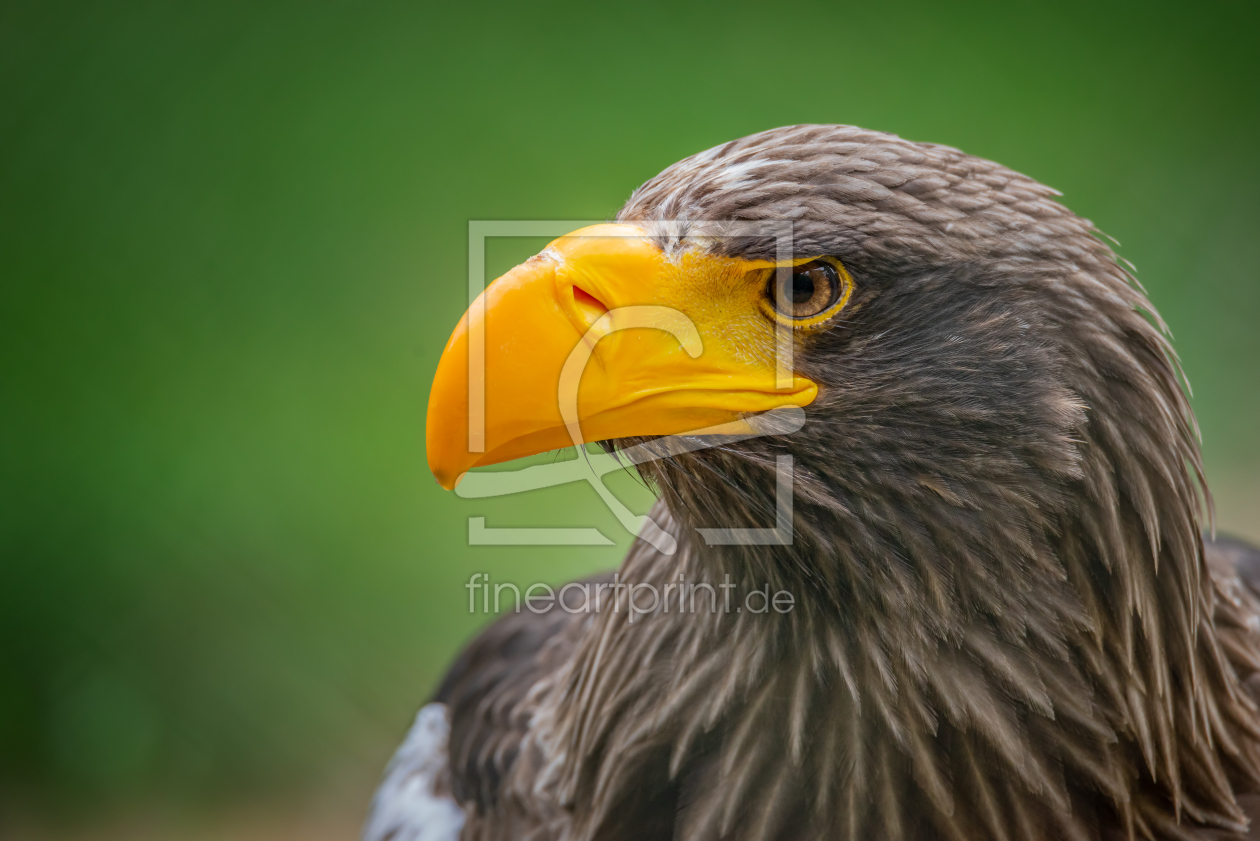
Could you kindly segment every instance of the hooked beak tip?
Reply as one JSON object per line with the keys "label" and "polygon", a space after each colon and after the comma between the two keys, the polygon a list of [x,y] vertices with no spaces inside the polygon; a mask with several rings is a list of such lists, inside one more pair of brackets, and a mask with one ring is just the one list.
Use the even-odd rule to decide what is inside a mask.
{"label": "hooked beak tip", "polygon": [[449,491],[454,491],[464,479],[468,472],[464,472],[459,474],[453,479],[444,478],[439,476],[435,473],[433,474],[435,482],[444,490]]}

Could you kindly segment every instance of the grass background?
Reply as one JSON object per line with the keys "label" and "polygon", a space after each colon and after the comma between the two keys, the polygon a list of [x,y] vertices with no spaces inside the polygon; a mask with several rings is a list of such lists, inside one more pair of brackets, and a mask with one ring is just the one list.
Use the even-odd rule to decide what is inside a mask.
{"label": "grass background", "polygon": [[[447,334],[464,309],[468,220],[610,218],[634,187],[677,159],[744,134],[796,122],[846,122],[948,144],[1000,161],[1065,192],[1064,202],[1118,239],[1172,330],[1192,383],[1222,527],[1260,539],[1260,67],[1260,6],[1245,2],[1037,3],[495,4],[205,2],[77,4],[4,0],[0,15],[0,833],[38,837],[194,837],[349,837],[391,748],[459,643],[486,618],[469,615],[462,586],[470,575],[552,581],[617,563],[629,538],[588,489],[562,487],[502,500],[466,501],[440,491],[424,467],[426,389]],[[613,549],[468,547],[466,517],[497,525],[595,525],[619,541]],[[491,276],[536,250],[537,242],[492,241]],[[642,511],[649,497],[623,475],[614,487]]]}

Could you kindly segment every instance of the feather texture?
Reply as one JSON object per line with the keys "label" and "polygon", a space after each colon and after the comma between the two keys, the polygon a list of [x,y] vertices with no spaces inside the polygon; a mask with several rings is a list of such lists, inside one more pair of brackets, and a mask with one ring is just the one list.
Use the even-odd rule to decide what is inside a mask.
{"label": "feather texture", "polygon": [[[843,322],[796,338],[795,366],[822,387],[801,433],[677,455],[641,468],[662,495],[654,516],[679,542],[673,557],[637,542],[619,572],[622,581],[663,586],[678,579],[794,593],[791,613],[715,612],[508,617],[471,645],[438,696],[452,707],[451,788],[466,812],[465,841],[528,838],[587,841],[652,837],[733,841],[793,839],[1243,838],[1260,784],[1260,715],[1250,690],[1260,684],[1260,552],[1201,538],[1210,500],[1204,488],[1195,424],[1161,320],[1093,226],[1056,202],[1057,192],[1009,170],[951,149],[844,126],[796,126],[742,138],[674,165],[636,191],[617,218],[646,227],[666,251],[698,247],[686,235],[705,226],[705,249],[753,258],[774,258],[773,242],[710,235],[723,220],[792,220],[796,256],[835,256],[854,276],[855,291]],[[773,520],[776,458],[794,459],[794,540],[791,546],[710,546],[697,537],[698,527],[760,527]]]}

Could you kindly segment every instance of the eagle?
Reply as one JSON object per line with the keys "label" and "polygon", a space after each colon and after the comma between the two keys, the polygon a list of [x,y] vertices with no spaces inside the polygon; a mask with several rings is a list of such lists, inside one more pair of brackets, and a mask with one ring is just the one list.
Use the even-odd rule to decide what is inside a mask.
{"label": "eagle", "polygon": [[1034,179],[952,148],[843,125],[797,125],[754,134],[680,160],[636,190],[612,222],[574,231],[489,285],[455,329],[436,369],[425,426],[430,470],[448,490],[473,468],[590,441],[631,459],[660,496],[619,571],[572,584],[566,595],[583,609],[508,609],[458,656],[387,769],[364,830],[365,841],[677,841],[1234,839],[1247,837],[1260,805],[1260,551],[1214,535],[1194,416],[1165,326],[1136,280],[1095,228]]}

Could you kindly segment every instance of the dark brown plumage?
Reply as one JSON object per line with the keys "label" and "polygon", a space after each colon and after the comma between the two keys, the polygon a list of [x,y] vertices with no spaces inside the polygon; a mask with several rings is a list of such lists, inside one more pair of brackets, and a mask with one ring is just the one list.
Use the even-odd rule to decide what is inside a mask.
{"label": "dark brown plumage", "polygon": [[[855,278],[854,299],[837,325],[800,336],[794,365],[822,388],[802,431],[681,455],[642,467],[662,495],[654,514],[680,542],[672,558],[637,542],[619,573],[627,582],[734,581],[741,592],[766,586],[796,594],[789,613],[654,614],[630,623],[627,613],[510,615],[483,633],[458,660],[436,696],[450,711],[449,766],[440,777],[467,815],[464,839],[1057,839],[1245,837],[1260,779],[1260,714],[1248,687],[1260,682],[1260,554],[1238,543],[1203,543],[1205,496],[1194,423],[1159,317],[1091,225],[1056,202],[1054,191],[1010,170],[951,149],[844,126],[798,126],[753,135],[681,161],[637,190],[617,218],[646,227],[665,250],[679,248],[689,221],[792,219],[796,254],[836,256]],[[761,526],[773,520],[776,455],[795,463],[795,539],[791,546],[708,546],[695,528]],[[746,239],[713,239],[710,248],[735,256],[773,259],[772,243]]]}

